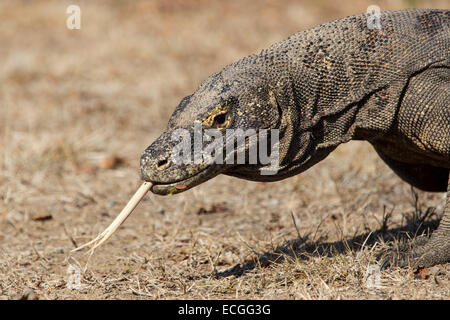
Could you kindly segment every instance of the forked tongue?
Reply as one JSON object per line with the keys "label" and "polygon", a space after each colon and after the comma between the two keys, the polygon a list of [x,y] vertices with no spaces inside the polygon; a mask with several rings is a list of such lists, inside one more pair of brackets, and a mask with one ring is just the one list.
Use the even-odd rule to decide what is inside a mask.
{"label": "forked tongue", "polygon": [[127,204],[113,222],[101,233],[94,239],[89,242],[82,245],[76,248],[71,251],[72,252],[78,251],[84,248],[91,246],[90,252],[92,255],[96,248],[98,247],[108,240],[133,211],[152,186],[152,182],[144,182],[132,197]]}

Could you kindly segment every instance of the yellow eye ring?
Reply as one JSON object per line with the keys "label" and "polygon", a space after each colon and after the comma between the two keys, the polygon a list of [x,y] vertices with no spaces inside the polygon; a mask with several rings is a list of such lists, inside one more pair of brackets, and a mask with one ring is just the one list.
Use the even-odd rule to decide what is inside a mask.
{"label": "yellow eye ring", "polygon": [[218,129],[222,129],[228,126],[230,119],[228,115],[227,116],[228,109],[226,106],[222,106],[215,109],[202,121],[202,125],[209,128],[213,127]]}

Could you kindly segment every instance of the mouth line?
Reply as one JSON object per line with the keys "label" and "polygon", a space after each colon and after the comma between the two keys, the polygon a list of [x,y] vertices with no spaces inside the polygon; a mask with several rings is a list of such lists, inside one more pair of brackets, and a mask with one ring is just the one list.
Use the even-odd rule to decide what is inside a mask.
{"label": "mouth line", "polygon": [[170,186],[180,184],[196,177],[200,175],[204,172],[210,168],[208,167],[204,169],[187,178],[173,181],[171,182],[161,182],[163,183],[151,181],[149,182],[152,182],[154,186]]}
{"label": "mouth line", "polygon": [[150,181],[153,185],[151,191],[156,194],[166,195],[170,195],[178,193],[183,192],[198,185],[211,179],[216,176],[223,171],[222,167],[218,166],[214,168],[208,166],[208,167],[187,178],[174,181],[170,182],[165,182],[163,183]]}

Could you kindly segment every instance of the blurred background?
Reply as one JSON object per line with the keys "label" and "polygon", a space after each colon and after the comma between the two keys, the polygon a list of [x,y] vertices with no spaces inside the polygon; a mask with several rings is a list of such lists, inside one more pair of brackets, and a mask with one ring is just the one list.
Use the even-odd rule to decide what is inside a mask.
{"label": "blurred background", "polygon": [[[236,297],[237,280],[226,278],[215,282],[214,287],[201,286],[191,277],[206,274],[215,268],[224,269],[243,262],[251,252],[245,243],[264,250],[298,236],[292,224],[291,213],[298,219],[301,233],[314,232],[320,223],[322,240],[334,241],[377,228],[385,207],[395,208],[394,226],[403,224],[403,213],[412,210],[410,188],[391,173],[365,143],[351,143],[338,149],[331,157],[304,175],[273,184],[252,183],[228,177],[219,177],[191,191],[169,198],[149,196],[120,230],[91,260],[90,267],[82,272],[83,290],[67,289],[68,265],[83,266],[85,257],[69,258],[70,249],[92,238],[112,220],[139,185],[139,159],[142,152],[163,130],[171,113],[182,98],[192,93],[202,80],[226,65],[284,39],[292,34],[330,20],[365,12],[369,5],[377,5],[383,10],[410,8],[449,8],[449,0],[334,1],[217,0],[83,1],[4,1],[0,2],[0,298],[36,297],[41,298],[111,298]],[[292,297],[288,290],[276,285],[270,289],[254,292],[254,275],[240,278],[239,287],[248,288],[247,297]],[[81,30],[68,30],[66,8],[73,3],[81,8]],[[345,294],[335,288],[334,282],[327,282],[332,289],[326,297],[357,295],[350,285]],[[440,195],[423,194],[421,200],[439,206],[442,200]],[[296,298],[306,297],[300,280]],[[318,291],[309,295],[312,299],[326,293]]]}

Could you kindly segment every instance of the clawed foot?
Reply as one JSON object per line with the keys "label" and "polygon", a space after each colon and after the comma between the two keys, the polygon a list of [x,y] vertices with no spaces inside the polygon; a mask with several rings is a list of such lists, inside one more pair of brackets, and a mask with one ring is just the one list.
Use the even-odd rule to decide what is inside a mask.
{"label": "clawed foot", "polygon": [[420,268],[421,267],[430,267],[439,264],[447,263],[450,259],[450,245],[445,243],[443,247],[441,241],[433,241],[425,236],[421,236],[410,242],[399,244],[385,250],[378,255],[378,259],[382,261],[379,269],[383,269],[389,266]]}
{"label": "clawed foot", "polygon": [[418,267],[421,259],[426,252],[427,246],[429,240],[426,236],[421,236],[412,241],[398,244],[394,245],[389,248],[384,250],[378,255],[377,259],[382,261],[380,267],[382,269],[395,266],[400,267]]}

